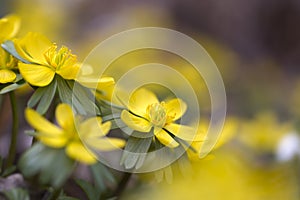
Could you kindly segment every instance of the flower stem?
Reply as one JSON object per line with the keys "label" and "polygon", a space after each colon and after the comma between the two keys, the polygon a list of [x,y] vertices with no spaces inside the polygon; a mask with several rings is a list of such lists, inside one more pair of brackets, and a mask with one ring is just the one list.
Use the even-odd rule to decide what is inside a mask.
{"label": "flower stem", "polygon": [[16,99],[15,94],[13,91],[9,93],[11,107],[12,113],[12,125],[11,136],[11,140],[10,145],[8,158],[7,163],[7,168],[12,166],[15,159],[16,153],[17,140],[18,128],[18,115]]}
{"label": "flower stem", "polygon": [[117,198],[118,200],[120,197],[120,196],[123,192],[127,185],[127,184],[129,181],[132,175],[132,173],[125,172],[118,186],[115,191],[113,196]]}
{"label": "flower stem", "polygon": [[54,189],[54,191],[53,191],[48,199],[49,200],[54,200],[58,199],[59,195],[60,197],[61,189]]}

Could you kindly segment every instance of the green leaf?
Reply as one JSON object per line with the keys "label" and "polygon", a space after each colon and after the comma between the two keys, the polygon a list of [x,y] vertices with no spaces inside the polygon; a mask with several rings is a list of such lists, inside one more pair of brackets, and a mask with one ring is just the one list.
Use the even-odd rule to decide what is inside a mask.
{"label": "green leaf", "polygon": [[155,173],[155,178],[157,182],[163,182],[161,181],[166,180],[167,183],[171,184],[173,179],[173,174],[171,166],[168,166],[162,169],[160,169],[156,171],[155,171],[154,175]]}
{"label": "green leaf", "polygon": [[97,187],[97,190],[102,192],[103,191],[104,191],[106,187],[105,184],[105,179],[103,177],[102,170],[95,169],[98,167],[93,167],[94,165],[90,167],[91,171],[92,172],[95,186],[96,189]]}
{"label": "green leaf", "polygon": [[59,90],[58,89],[60,98],[63,103],[66,103],[73,107],[75,110],[75,112],[80,114],[85,115],[87,114],[85,110],[76,97],[73,98],[72,90],[69,87],[65,82],[66,81],[62,81],[62,84],[58,86]]}
{"label": "green leaf", "polygon": [[101,193],[94,188],[94,186],[88,182],[84,180],[78,179],[75,180],[76,182],[85,193],[87,196],[89,200],[93,200],[100,199],[100,197]]}
{"label": "green leaf", "polygon": [[38,134],[39,133],[33,130],[25,130],[24,133],[29,136],[37,136]]}
{"label": "green leaf", "polygon": [[115,119],[120,119],[121,117],[121,113],[114,113],[109,115],[103,116],[102,117],[103,122],[108,121]]}
{"label": "green leaf", "polygon": [[97,163],[91,166],[90,167],[94,179],[94,183],[97,190],[102,192],[106,190],[106,183],[108,182],[114,184],[116,183],[116,181],[114,177],[111,173],[104,165],[100,163]]}
{"label": "green leaf", "polygon": [[40,100],[43,95],[45,88],[43,87],[39,87],[41,88],[36,89],[32,96],[30,98],[27,104],[28,107],[32,108],[37,105],[37,104]]}
{"label": "green leaf", "polygon": [[66,196],[61,196],[60,198],[59,196],[57,200],[80,200],[80,199],[72,197]]}
{"label": "green leaf", "polygon": [[17,168],[15,167],[17,166],[12,166],[8,168],[3,171],[2,176],[5,177],[10,175],[14,172],[15,172]]}
{"label": "green leaf", "polygon": [[91,91],[78,83],[72,80],[65,80],[59,76],[56,76],[58,81],[58,89],[60,98],[62,102],[67,103],[70,105],[72,105],[77,113],[83,115],[100,115],[100,111],[94,101],[94,97]]}
{"label": "green leaf", "polygon": [[51,84],[47,86],[43,94],[37,107],[36,111],[41,114],[45,114],[50,106],[55,95],[57,86],[57,81],[54,79],[51,83]]}
{"label": "green leaf", "polygon": [[[95,102],[95,98],[90,90],[91,89],[89,89],[74,81],[73,81],[67,80],[69,81],[66,81],[70,88],[72,88],[73,96],[74,94],[73,98],[75,97],[78,101],[78,103],[82,105],[79,106],[82,106],[88,115],[89,114],[95,115],[99,115],[101,114],[100,111]],[[73,102],[75,103],[75,108],[77,102]]]}
{"label": "green leaf", "polygon": [[120,164],[125,166],[126,169],[131,169],[135,167],[135,169],[139,169],[143,164],[145,160],[147,153],[150,147],[152,141],[152,137],[145,138],[141,138],[129,137],[128,141],[127,142],[121,159]]}
{"label": "green leaf", "polygon": [[168,166],[163,169],[165,177],[167,183],[171,184],[173,180],[173,174],[171,166]]}
{"label": "green leaf", "polygon": [[28,107],[32,108],[37,105],[36,111],[42,115],[46,113],[50,106],[56,93],[57,83],[56,79],[55,79],[47,86],[38,88],[34,93],[29,100],[27,104]]}
{"label": "green leaf", "polygon": [[162,182],[164,179],[164,174],[162,169],[161,169],[159,170],[158,170],[154,172],[155,178],[158,183]]}
{"label": "green leaf", "polygon": [[24,63],[25,63],[29,64],[30,62],[22,58],[17,52],[14,45],[13,41],[9,40],[5,41],[5,42],[1,44],[1,47],[4,49],[16,58]]}
{"label": "green leaf", "polygon": [[192,166],[189,159],[188,158],[188,157],[186,153],[184,153],[177,161],[179,169],[181,173],[184,177],[191,177],[192,172],[193,170],[192,171]]}
{"label": "green leaf", "polygon": [[99,105],[100,104],[105,107],[109,108],[113,108],[121,110],[127,109],[126,108],[125,106],[113,104],[113,103],[102,99],[99,101]]}
{"label": "green leaf", "polygon": [[75,109],[76,113],[83,115],[87,115],[88,114],[83,106],[78,100],[76,97],[74,98],[73,99],[73,106]]}
{"label": "green leaf", "polygon": [[56,76],[58,87],[59,96],[61,100],[64,103],[68,103],[66,104],[72,105],[72,91],[66,83],[64,79],[59,76]]}
{"label": "green leaf", "polygon": [[28,192],[26,190],[19,188],[16,188],[6,191],[3,192],[5,196],[8,200],[30,200]]}
{"label": "green leaf", "polygon": [[39,176],[39,181],[43,184],[50,184],[56,188],[60,187],[65,182],[72,172],[74,168],[74,161],[69,158],[65,153],[65,149],[55,149],[47,147],[42,144],[38,142],[24,153],[20,159],[18,165],[19,163],[19,168],[25,177],[31,177],[37,175]]}
{"label": "green leaf", "polygon": [[0,88],[0,94],[4,94],[17,89],[24,85],[25,83],[25,82],[23,79],[19,81],[14,83],[3,84]]}
{"label": "green leaf", "polygon": [[[111,122],[111,128],[110,128],[111,130],[116,129],[122,129],[123,132],[126,133],[126,136],[133,134],[133,130],[128,127],[121,119],[119,116],[120,116],[120,113],[114,113],[116,114],[112,114],[109,116],[103,116],[102,114],[103,118],[102,116],[103,123],[109,121]],[[111,116],[113,116],[112,120],[111,117]],[[144,133],[143,135],[145,135]]]}

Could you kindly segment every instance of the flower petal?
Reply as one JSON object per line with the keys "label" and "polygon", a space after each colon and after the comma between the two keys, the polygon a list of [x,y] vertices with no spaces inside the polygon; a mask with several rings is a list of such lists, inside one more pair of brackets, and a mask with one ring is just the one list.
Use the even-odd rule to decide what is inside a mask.
{"label": "flower petal", "polygon": [[128,109],[135,114],[140,116],[144,116],[146,115],[146,111],[148,106],[154,103],[159,103],[159,102],[155,94],[148,90],[143,88],[140,88],[133,92],[129,99]]}
{"label": "flower petal", "polygon": [[104,134],[106,135],[110,130],[111,126],[111,122],[109,121],[107,122],[105,122],[105,123],[101,125],[101,129]]}
{"label": "flower petal", "polygon": [[65,79],[70,80],[75,80],[77,76],[79,71],[80,65],[76,63],[78,61],[70,62],[72,61],[67,61],[64,65],[60,67],[60,69],[55,72],[60,75]]}
{"label": "flower petal", "polygon": [[17,33],[20,27],[20,18],[14,15],[9,15],[1,19],[0,20],[0,42],[4,42],[3,41],[11,38],[15,36]]}
{"label": "flower petal", "polygon": [[154,129],[154,134],[155,136],[162,144],[171,148],[174,148],[180,145],[165,131],[162,128],[156,127]]}
{"label": "flower petal", "polygon": [[113,77],[103,77],[99,78],[89,77],[78,77],[76,80],[81,84],[85,86],[85,87],[92,88],[97,88],[99,90],[105,89],[110,86],[113,85],[114,85],[115,82]]}
{"label": "flower petal", "polygon": [[173,134],[177,137],[183,139],[183,140],[192,141],[203,141],[205,136],[204,134],[196,133],[198,132],[191,127],[183,125],[172,123],[167,125],[164,128]]}
{"label": "flower petal", "polygon": [[82,143],[78,141],[79,142],[72,142],[66,147],[66,151],[67,155],[75,160],[76,160],[83,163],[88,164],[88,165],[93,164],[97,162],[97,160],[94,154],[89,151],[84,147]]}
{"label": "flower petal", "polygon": [[186,151],[189,158],[190,159],[194,161],[196,161],[200,159],[199,154],[201,150],[203,143],[204,142],[199,141],[195,141],[191,143],[190,146],[191,147],[195,150],[194,151],[189,148],[186,148]]}
{"label": "flower petal", "polygon": [[112,89],[111,94],[111,102],[114,104],[122,106],[128,108],[129,99],[129,95],[127,91],[120,87],[115,87],[117,85],[113,85],[115,86],[109,89]]}
{"label": "flower petal", "polygon": [[67,143],[68,142],[68,138],[63,135],[45,135],[42,133],[40,134],[38,134],[37,137],[42,143],[50,147],[55,148],[60,148],[64,147]]}
{"label": "flower petal", "polygon": [[115,150],[119,148],[121,148],[125,146],[125,141],[121,139],[115,138],[110,138],[104,137],[102,138],[90,138],[86,141],[85,141],[87,145],[92,147],[93,148],[103,151],[110,151]]}
{"label": "flower petal", "polygon": [[187,109],[187,105],[186,104],[183,100],[177,98],[166,102],[165,105],[166,111],[168,116],[174,116],[173,121],[175,121],[183,116]]}
{"label": "flower petal", "polygon": [[25,111],[25,116],[28,122],[33,128],[42,133],[51,136],[55,136],[60,135],[62,134],[62,130],[58,127],[51,123],[40,115],[40,114],[33,110],[34,109],[27,108]]}
{"label": "flower petal", "polygon": [[41,87],[46,86],[53,80],[55,73],[53,70],[46,66],[41,65],[31,64],[20,63],[18,64],[20,72],[25,80],[31,84],[32,85]]}
{"label": "flower petal", "polygon": [[60,126],[61,127],[65,130],[74,132],[75,127],[74,124],[74,118],[72,108],[67,104],[59,104],[56,109],[56,114],[55,112],[57,122]]}
{"label": "flower petal", "polygon": [[103,124],[102,123],[101,124],[102,120],[100,117],[94,117],[84,121],[84,122],[80,124],[79,129],[80,138],[86,142],[89,138],[97,138],[105,136],[110,130],[111,126],[111,122],[107,122]]}
{"label": "flower petal", "polygon": [[113,77],[101,77],[100,80],[98,87],[98,88],[102,89],[101,88],[109,86],[115,84],[115,81]]}
{"label": "flower petal", "polygon": [[13,71],[6,69],[1,69],[0,72],[0,83],[5,84],[3,83],[8,83],[12,82],[16,79],[16,75]]}
{"label": "flower petal", "polygon": [[[115,84],[108,85],[108,83],[104,84],[106,86],[101,85],[101,83],[97,85],[99,86],[97,87],[98,91],[96,94],[96,98],[98,99],[102,99],[108,101],[110,101],[114,103],[117,102],[112,100],[114,91],[115,89]],[[118,104],[119,104],[119,102],[115,103]]]}
{"label": "flower petal", "polygon": [[29,32],[26,36],[22,38],[14,41],[15,47],[16,50],[21,57],[30,62],[38,64],[43,64],[45,65],[47,63],[44,54],[53,44],[49,39],[42,35],[43,34]]}
{"label": "flower petal", "polygon": [[121,114],[121,118],[124,123],[130,128],[134,130],[136,130],[142,132],[149,132],[151,130],[152,126],[148,121],[140,117],[135,116],[128,112],[129,111],[123,110]]}

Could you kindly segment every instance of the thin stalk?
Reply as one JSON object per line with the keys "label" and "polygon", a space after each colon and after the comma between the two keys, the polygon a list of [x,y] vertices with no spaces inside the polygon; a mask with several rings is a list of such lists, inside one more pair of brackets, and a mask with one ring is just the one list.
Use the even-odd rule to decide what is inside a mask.
{"label": "thin stalk", "polygon": [[54,190],[49,197],[48,200],[54,200],[58,199],[59,195],[60,197],[61,189],[54,189]]}
{"label": "thin stalk", "polygon": [[12,115],[12,125],[11,136],[11,140],[10,145],[8,158],[7,163],[7,168],[12,166],[16,156],[17,137],[18,133],[18,115],[16,99],[15,94],[13,91],[9,93],[11,107]]}
{"label": "thin stalk", "polygon": [[124,190],[125,190],[128,183],[132,175],[132,173],[125,172],[113,195],[113,197],[117,197],[115,198],[120,199],[120,197]]}

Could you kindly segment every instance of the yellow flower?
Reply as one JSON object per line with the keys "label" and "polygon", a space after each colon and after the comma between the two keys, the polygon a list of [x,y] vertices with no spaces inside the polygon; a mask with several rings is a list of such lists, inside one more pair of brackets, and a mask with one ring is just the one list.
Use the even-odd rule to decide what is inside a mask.
{"label": "yellow flower", "polygon": [[[198,128],[196,138],[198,138],[191,143],[191,147],[194,149],[192,150],[187,148],[187,154],[189,158],[193,161],[197,161],[200,159],[199,156],[200,152],[207,152],[211,150],[209,149],[203,149],[203,143],[205,142],[209,125],[209,121],[204,119],[202,119],[200,123]],[[222,131],[216,143],[213,148],[213,150],[215,150],[219,148],[225,144],[233,138],[237,133],[239,127],[237,118],[232,117],[227,117]],[[196,152],[194,151],[193,150],[196,150]]]}
{"label": "yellow flower", "polygon": [[99,91],[99,93],[96,93],[96,98],[101,99],[108,101],[112,101],[112,97],[115,86],[115,83],[113,78],[109,77],[103,77],[100,81],[99,85],[98,83],[97,91]]}
{"label": "yellow flower", "polygon": [[3,84],[12,82],[17,79],[15,78],[17,77],[14,71],[12,71],[17,69],[17,60],[11,55],[2,48],[0,46],[0,83]]}
{"label": "yellow flower", "polygon": [[19,63],[19,68],[20,72],[26,81],[32,85],[41,87],[46,86],[50,84],[56,74],[60,75],[63,79],[75,79],[77,75],[80,65],[78,64],[76,56],[72,54],[68,48],[64,46],[57,50],[57,45],[49,40],[44,36],[40,34],[36,33],[28,33],[25,37],[21,39],[15,40],[15,46],[16,50],[21,57],[30,62],[30,64],[26,63]]}
{"label": "yellow flower", "polygon": [[[111,101],[113,92],[115,85],[115,81],[113,77],[106,76],[99,78],[90,77],[78,76],[76,80],[85,87],[97,90],[96,96],[99,100],[100,99],[108,101]],[[84,71],[83,67],[82,69],[81,67],[81,72]]]}
{"label": "yellow flower", "polygon": [[188,134],[192,134],[193,132],[190,127],[185,126],[174,123],[176,120],[180,119],[187,109],[187,105],[182,100],[178,98],[166,101],[159,102],[155,94],[145,89],[142,88],[137,90],[130,96],[128,104],[128,110],[123,110],[121,114],[121,118],[126,125],[130,128],[142,132],[150,132],[153,126],[153,131],[156,138],[163,144],[169,147],[174,148],[180,144],[173,139],[172,134],[180,138],[184,139],[189,138],[193,138]]}
{"label": "yellow flower", "polygon": [[[251,159],[240,153],[244,151],[236,147],[216,152],[214,159],[206,160],[202,160],[197,163],[193,163],[190,171],[186,171],[186,176],[175,176],[172,183],[151,184],[148,189],[141,189],[135,192],[129,192],[121,198],[125,200],[142,199],[153,200],[162,199],[183,200],[181,199],[194,200],[198,199],[211,200],[264,200],[268,199],[277,200],[299,200],[298,170],[296,170],[294,165],[273,164],[268,166],[260,167]],[[174,174],[179,173],[177,169]]]}
{"label": "yellow flower", "polygon": [[73,159],[86,164],[93,164],[97,161],[96,156],[92,152],[85,148],[84,143],[90,148],[97,149],[103,151],[108,151],[116,149],[125,145],[125,141],[117,138],[108,138],[104,136],[109,132],[111,125],[110,121],[103,124],[100,117],[95,117],[88,119],[81,123],[80,122],[77,126],[78,118],[74,118],[73,113],[71,107],[67,104],[60,104],[56,109],[56,119],[59,127],[51,123],[35,111],[28,108],[25,112],[26,118],[30,125],[37,130],[37,138],[44,144],[50,147],[55,148],[61,148],[65,147],[66,154]]}
{"label": "yellow flower", "polygon": [[12,38],[15,37],[15,36],[19,30],[20,26],[20,20],[17,16],[13,15],[9,15],[2,18],[0,20],[0,43],[2,43],[4,41]]}
{"label": "yellow flower", "polygon": [[[0,83],[3,84],[13,82],[16,78],[17,77],[14,71],[12,70],[17,69],[17,60],[3,49],[4,48],[0,47]],[[6,40],[13,38],[17,33],[19,29],[20,25],[20,20],[17,16],[11,15],[5,17],[0,19],[0,43],[4,42]]]}
{"label": "yellow flower", "polygon": [[293,131],[293,126],[291,122],[280,122],[277,117],[275,112],[269,111],[264,111],[256,115],[254,119],[245,121],[241,127],[241,133],[238,138],[240,142],[246,146],[253,149],[258,150],[262,152],[274,152],[283,136],[289,132]]}

